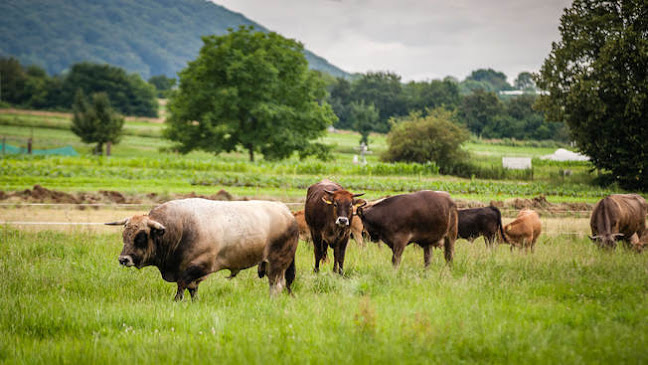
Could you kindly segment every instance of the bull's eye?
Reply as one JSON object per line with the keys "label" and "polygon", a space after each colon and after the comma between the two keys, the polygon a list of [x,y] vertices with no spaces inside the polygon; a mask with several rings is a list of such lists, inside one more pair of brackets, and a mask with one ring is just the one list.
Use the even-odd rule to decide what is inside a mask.
{"label": "bull's eye", "polygon": [[138,247],[142,248],[147,246],[148,242],[148,238],[145,232],[139,232],[136,236],[134,240],[134,243],[136,247]]}

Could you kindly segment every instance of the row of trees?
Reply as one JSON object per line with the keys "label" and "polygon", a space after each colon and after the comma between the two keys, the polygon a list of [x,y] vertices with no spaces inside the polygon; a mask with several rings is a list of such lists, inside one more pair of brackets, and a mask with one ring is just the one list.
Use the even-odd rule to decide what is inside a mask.
{"label": "row of trees", "polygon": [[520,73],[515,81],[515,87],[529,92],[523,95],[514,97],[501,97],[496,93],[514,89],[506,80],[506,75],[491,69],[481,69],[475,71],[462,82],[448,77],[442,80],[402,83],[399,75],[388,72],[372,72],[362,75],[353,81],[339,78],[332,82],[328,99],[338,117],[337,128],[355,130],[361,133],[365,141],[369,132],[388,133],[392,125],[390,119],[404,116],[416,112],[425,114],[427,110],[442,108],[457,112],[457,122],[465,126],[473,134],[487,138],[506,138],[568,141],[567,130],[562,123],[546,123],[543,114],[533,108],[537,96],[534,83],[530,73],[526,72]]}
{"label": "row of trees", "polygon": [[49,76],[44,69],[33,65],[24,67],[15,58],[0,58],[0,72],[1,100],[11,104],[34,109],[45,109],[70,110],[77,90],[81,89],[84,93],[89,95],[101,92],[106,93],[115,109],[125,115],[156,117],[158,105],[156,97],[157,93],[155,86],[145,81],[137,74],[129,74],[121,68],[103,64],[97,64],[84,62],[73,65],[68,72],[61,75]]}

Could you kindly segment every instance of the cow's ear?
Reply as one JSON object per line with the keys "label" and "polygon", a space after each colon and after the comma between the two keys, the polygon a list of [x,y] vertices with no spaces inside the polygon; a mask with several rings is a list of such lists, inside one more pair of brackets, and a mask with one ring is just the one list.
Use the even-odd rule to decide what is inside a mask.
{"label": "cow's ear", "polygon": [[362,207],[366,205],[367,203],[367,201],[363,199],[357,199],[353,201],[353,205],[356,207]]}
{"label": "cow's ear", "polygon": [[322,201],[325,202],[325,203],[330,205],[334,203],[330,200],[328,200],[324,197],[322,197]]}

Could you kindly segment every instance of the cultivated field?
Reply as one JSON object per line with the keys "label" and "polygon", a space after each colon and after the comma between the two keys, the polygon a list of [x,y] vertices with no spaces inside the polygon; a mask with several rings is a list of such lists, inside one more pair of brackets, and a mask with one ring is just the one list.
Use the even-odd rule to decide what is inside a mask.
{"label": "cultivated field", "polygon": [[[335,161],[246,162],[246,153],[233,153],[215,157],[201,152],[182,156],[160,150],[171,145],[160,137],[163,125],[146,121],[127,121],[123,142],[113,148],[113,157],[97,157],[68,130],[69,120],[65,115],[32,115],[0,110],[0,136],[16,146],[32,135],[37,149],[73,145],[82,155],[78,157],[48,156],[0,156],[0,222],[87,223],[83,225],[2,224],[0,232],[0,363],[336,363],[648,363],[648,256],[623,250],[602,253],[589,242],[588,208],[601,197],[620,190],[589,185],[595,173],[584,163],[548,163],[536,158],[554,151],[549,147],[517,146],[474,140],[465,146],[477,163],[496,168],[502,156],[533,156],[533,180],[518,181],[514,173],[497,180],[466,179],[439,175],[433,165],[381,164],[377,157],[386,147],[384,136],[371,136],[367,167],[350,164],[360,136],[349,133],[330,134],[322,140],[334,147]],[[414,245],[406,248],[400,270],[392,269],[390,249],[371,242],[360,248],[353,240],[347,252],[344,278],[331,273],[332,262],[326,263],[320,274],[311,273],[314,262],[312,247],[301,241],[297,253],[297,276],[294,286],[295,295],[269,299],[267,280],[258,279],[255,268],[243,272],[231,281],[225,279],[229,272],[218,272],[201,284],[199,301],[172,302],[176,285],[164,282],[155,268],[125,269],[116,262],[122,247],[120,227],[92,225],[147,212],[152,205],[173,198],[197,195],[213,196],[223,188],[236,199],[252,198],[284,201],[295,211],[304,203],[306,187],[324,177],[335,179],[354,192],[365,192],[368,199],[424,189],[446,190],[465,205],[501,204],[505,223],[512,219],[521,203],[534,203],[541,212],[544,231],[533,255],[510,250],[505,244],[488,251],[480,238],[473,244],[458,240],[453,268],[447,267],[438,249],[428,270],[423,269],[423,251]]]}

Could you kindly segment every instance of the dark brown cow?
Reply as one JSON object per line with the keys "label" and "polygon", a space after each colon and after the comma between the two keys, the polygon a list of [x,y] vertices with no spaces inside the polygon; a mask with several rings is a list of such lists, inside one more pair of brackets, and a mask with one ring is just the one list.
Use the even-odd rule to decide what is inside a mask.
{"label": "dark brown cow", "polygon": [[424,259],[425,267],[429,267],[433,247],[440,247],[443,241],[445,259],[448,264],[453,261],[454,245],[457,235],[457,225],[458,219],[457,208],[447,192],[420,191],[415,193],[392,196],[370,206],[359,207],[357,213],[361,218],[364,226],[372,241],[376,242],[380,239],[391,248],[393,252],[392,262],[395,268],[399,266],[404,248],[410,243],[416,243],[424,249]]}
{"label": "dark brown cow", "polygon": [[265,201],[249,201],[227,202],[194,198],[167,202],[151,210],[148,215],[137,215],[108,225],[125,225],[123,233],[123,250],[118,259],[123,266],[140,268],[153,265],[158,268],[164,280],[177,283],[176,300],[182,300],[187,288],[192,298],[196,297],[199,283],[212,273],[224,269],[230,270],[232,279],[241,270],[257,265],[259,277],[268,276],[271,295],[281,292],[284,285],[290,293],[290,286],[295,276],[295,253],[298,242],[298,228],[294,218],[287,207],[281,203]]}
{"label": "dark brown cow", "polygon": [[487,247],[492,247],[497,238],[506,242],[506,238],[502,229],[501,214],[498,208],[493,206],[488,207],[465,209],[458,210],[458,237],[468,240],[472,243],[478,237],[483,236]]}
{"label": "dark brown cow", "polygon": [[592,233],[591,240],[601,247],[614,249],[616,246],[616,240],[623,240],[628,248],[633,246],[633,236],[635,233],[637,238],[642,237],[646,227],[645,223],[648,207],[645,199],[639,195],[635,194],[616,194],[607,196],[601,200],[595,205],[590,218],[590,225]]}
{"label": "dark brown cow", "polygon": [[357,197],[364,194],[353,194],[344,189],[338,184],[325,179],[318,183],[312,185],[308,188],[305,206],[305,219],[309,227],[314,246],[315,263],[314,271],[319,272],[320,261],[325,258],[328,247],[332,248],[334,252],[334,264],[333,271],[343,275],[344,257],[350,234],[351,223],[353,216],[353,205],[358,203]]}

